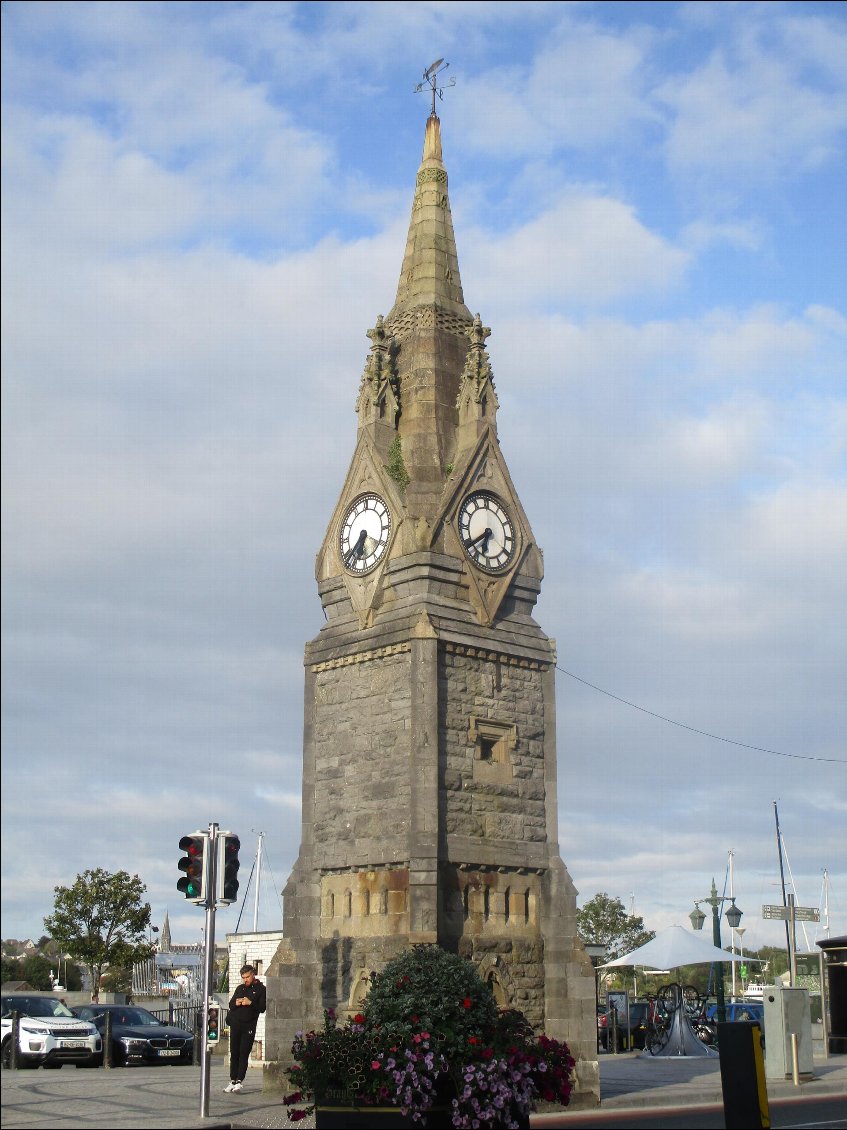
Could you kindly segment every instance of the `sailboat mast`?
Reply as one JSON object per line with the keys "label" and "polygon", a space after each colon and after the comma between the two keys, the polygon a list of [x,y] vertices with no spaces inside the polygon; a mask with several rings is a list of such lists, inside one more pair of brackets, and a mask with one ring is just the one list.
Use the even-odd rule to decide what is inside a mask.
{"label": "sailboat mast", "polygon": [[[787,908],[788,904],[786,893],[781,833],[780,831],[777,802],[773,801],[776,826],[776,834],[778,850],[783,906]],[[786,941],[787,949],[789,956],[791,953],[791,942],[790,927],[787,915],[785,921]]]}
{"label": "sailboat mast", "polygon": [[259,903],[261,879],[261,869],[262,849],[264,832],[259,832],[258,837],[257,853],[255,866],[256,876],[256,882],[254,896],[253,931],[255,934],[258,930],[258,921]]}

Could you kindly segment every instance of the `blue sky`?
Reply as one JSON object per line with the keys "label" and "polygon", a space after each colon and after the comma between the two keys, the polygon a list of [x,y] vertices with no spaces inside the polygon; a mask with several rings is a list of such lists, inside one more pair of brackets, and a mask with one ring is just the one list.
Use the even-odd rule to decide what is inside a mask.
{"label": "blue sky", "polygon": [[[501,445],[546,561],[537,619],[557,643],[561,668],[646,709],[740,745],[671,726],[560,674],[558,684],[561,851],[584,900],[603,889],[633,905],[653,929],[682,921],[732,857],[747,946],[780,941],[780,926],[760,921],[760,905],[779,900],[772,801],[778,802],[799,904],[817,906],[828,870],[832,933],[847,932],[845,645],[847,367],[845,297],[847,14],[844,3],[12,3],[3,3],[4,936],[39,936],[56,885],[95,865],[140,872],[158,922],[168,909],[176,937],[193,940],[203,917],[175,892],[179,836],[214,819],[251,842],[260,829],[280,889],[299,846],[303,645],[323,623],[313,566],[354,447],[356,394],[374,319],[393,305],[429,101],[413,91],[428,63],[443,56],[456,83],[438,104],[466,304],[490,326]],[[276,926],[280,907],[272,897],[259,926]],[[233,929],[238,911],[227,910],[218,929]]]}

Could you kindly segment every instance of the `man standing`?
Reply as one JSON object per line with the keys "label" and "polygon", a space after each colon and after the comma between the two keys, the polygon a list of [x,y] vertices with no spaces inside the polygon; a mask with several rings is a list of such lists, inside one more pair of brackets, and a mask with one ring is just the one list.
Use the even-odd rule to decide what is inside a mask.
{"label": "man standing", "polygon": [[237,987],[230,1000],[227,1021],[229,1028],[230,1054],[230,1084],[224,1089],[226,1093],[241,1092],[243,1080],[246,1076],[250,1053],[254,1041],[259,1015],[266,1011],[266,988],[257,978],[253,965],[245,964],[240,971],[242,984]]}

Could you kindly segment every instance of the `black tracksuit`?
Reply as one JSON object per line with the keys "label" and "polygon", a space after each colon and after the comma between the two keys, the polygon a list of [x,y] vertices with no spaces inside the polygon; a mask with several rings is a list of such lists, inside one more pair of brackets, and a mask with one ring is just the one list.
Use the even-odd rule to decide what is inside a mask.
{"label": "black tracksuit", "polygon": [[[247,1073],[249,1058],[259,1016],[266,1011],[266,989],[262,983],[255,979],[249,986],[242,983],[238,986],[230,999],[228,1017],[230,1049],[230,1078],[234,1081],[243,1081]],[[248,1006],[235,1004],[236,999],[250,997],[253,1003]]]}

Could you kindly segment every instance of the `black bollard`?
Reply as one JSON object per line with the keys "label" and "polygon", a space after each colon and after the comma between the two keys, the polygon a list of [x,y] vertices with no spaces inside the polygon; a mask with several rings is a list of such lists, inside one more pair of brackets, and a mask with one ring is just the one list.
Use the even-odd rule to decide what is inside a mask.
{"label": "black bollard", "polygon": [[108,1069],[113,1067],[112,1036],[112,1015],[111,1011],[107,1010],[104,1017],[103,1050],[103,1066]]}
{"label": "black bollard", "polygon": [[766,1130],[771,1126],[765,1077],[762,1032],[759,1022],[726,1022],[717,1024],[718,1042],[726,1130]]}
{"label": "black bollard", "polygon": [[12,1026],[10,1039],[9,1058],[9,1068],[13,1070],[17,1069],[19,1065],[20,1039],[20,1012],[12,1011]]}
{"label": "black bollard", "polygon": [[193,1052],[193,1065],[199,1065],[201,1061],[201,1056],[203,1049],[203,1039],[204,1035],[203,1028],[203,1014],[201,1009],[195,1010]]}

